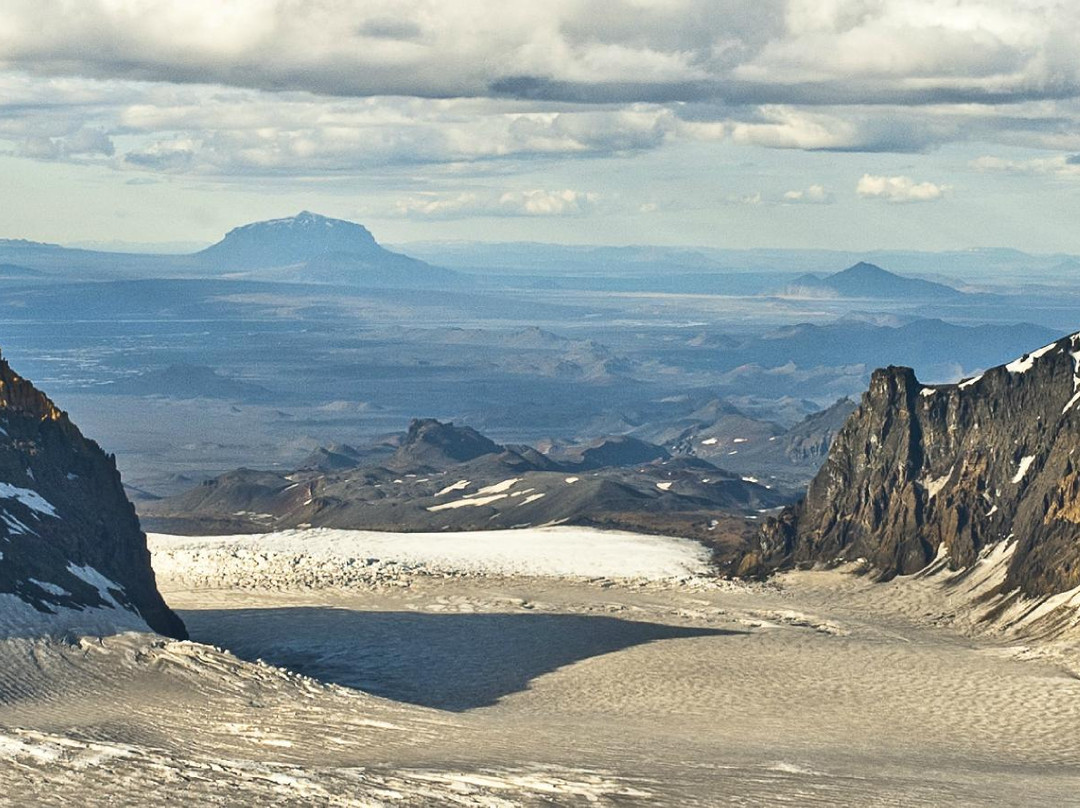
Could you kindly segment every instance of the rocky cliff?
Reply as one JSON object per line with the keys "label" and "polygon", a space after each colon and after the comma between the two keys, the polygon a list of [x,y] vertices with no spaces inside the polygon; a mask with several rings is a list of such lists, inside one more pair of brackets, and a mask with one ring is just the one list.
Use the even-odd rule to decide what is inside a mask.
{"label": "rocky cliff", "polygon": [[805,563],[866,558],[884,577],[914,573],[940,555],[953,570],[971,566],[986,547],[1003,541],[1015,544],[1003,589],[1034,597],[1063,592],[1080,584],[1080,335],[1070,336],[957,385],[921,385],[910,368],[892,367],[876,371],[862,401],[834,441],[825,464],[810,485],[804,500],[764,524],[753,551],[743,561],[739,571],[745,574]]}
{"label": "rocky cliff", "polygon": [[185,637],[185,628],[157,591],[144,536],[134,510],[124,494],[114,459],[85,437],[51,401],[0,359],[0,636],[23,636],[28,632],[84,631],[90,633],[130,629],[150,629],[175,637]]}

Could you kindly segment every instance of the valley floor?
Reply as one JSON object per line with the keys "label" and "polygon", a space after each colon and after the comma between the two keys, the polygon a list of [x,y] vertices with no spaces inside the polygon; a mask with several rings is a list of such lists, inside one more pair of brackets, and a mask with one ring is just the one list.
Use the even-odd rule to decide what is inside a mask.
{"label": "valley floor", "polygon": [[1062,657],[1035,654],[1031,646],[965,633],[928,593],[938,584],[926,579],[877,584],[845,572],[795,572],[773,585],[733,585],[697,577],[663,581],[402,573],[352,588],[192,586],[177,575],[159,579],[167,599],[186,621],[195,642],[181,643],[135,634],[65,643],[9,640],[0,652],[0,804],[497,805],[1060,805],[1073,803],[1080,792],[1080,681]]}

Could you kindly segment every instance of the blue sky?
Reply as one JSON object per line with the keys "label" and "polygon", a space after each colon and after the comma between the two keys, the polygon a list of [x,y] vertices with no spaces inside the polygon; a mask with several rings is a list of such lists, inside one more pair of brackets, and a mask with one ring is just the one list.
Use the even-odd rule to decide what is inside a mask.
{"label": "blue sky", "polygon": [[1063,0],[555,0],[540,5],[466,0],[236,0],[232,2],[140,0],[6,0],[0,13],[0,236],[56,241],[209,242],[239,223],[311,210],[364,222],[383,241],[450,239],[622,244],[929,249],[1008,246],[1039,252],[1080,250],[1080,3]]}

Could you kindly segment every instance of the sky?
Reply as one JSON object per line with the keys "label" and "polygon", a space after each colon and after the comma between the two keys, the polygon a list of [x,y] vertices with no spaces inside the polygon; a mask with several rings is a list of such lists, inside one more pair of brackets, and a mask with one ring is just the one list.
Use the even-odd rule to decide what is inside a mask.
{"label": "sky", "polygon": [[1080,0],[474,0],[3,0],[0,11],[0,236],[66,243],[211,243],[234,225],[311,210],[364,223],[383,242],[450,240],[859,249],[954,249],[1008,246],[1038,253],[1080,251]]}

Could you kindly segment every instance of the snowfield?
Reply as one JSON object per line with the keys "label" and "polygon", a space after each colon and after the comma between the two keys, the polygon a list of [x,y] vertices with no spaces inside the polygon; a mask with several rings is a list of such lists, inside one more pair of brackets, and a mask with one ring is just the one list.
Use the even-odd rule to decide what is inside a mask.
{"label": "snowfield", "polygon": [[634,579],[650,581],[692,578],[710,574],[709,550],[691,540],[573,527],[548,527],[516,530],[433,533],[393,533],[328,529],[293,530],[270,534],[194,537],[149,534],[148,539],[157,575],[197,586],[233,586],[275,589],[367,585],[407,575]]}

